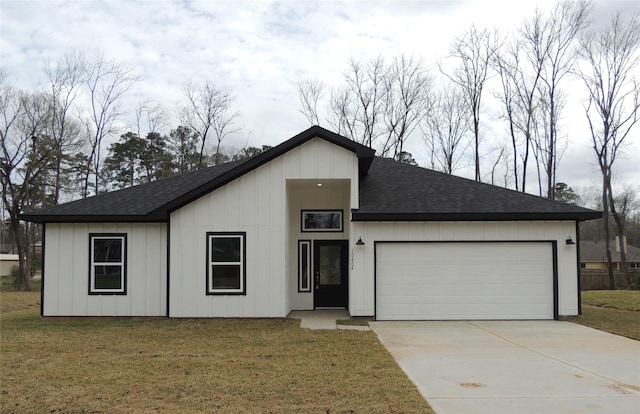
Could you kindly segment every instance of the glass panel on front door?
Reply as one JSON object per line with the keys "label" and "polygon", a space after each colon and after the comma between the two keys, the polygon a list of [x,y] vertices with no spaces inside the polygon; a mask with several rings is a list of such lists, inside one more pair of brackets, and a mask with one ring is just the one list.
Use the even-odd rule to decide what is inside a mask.
{"label": "glass panel on front door", "polygon": [[319,271],[319,281],[320,285],[341,285],[341,246],[320,246],[320,253],[319,258],[320,262]]}

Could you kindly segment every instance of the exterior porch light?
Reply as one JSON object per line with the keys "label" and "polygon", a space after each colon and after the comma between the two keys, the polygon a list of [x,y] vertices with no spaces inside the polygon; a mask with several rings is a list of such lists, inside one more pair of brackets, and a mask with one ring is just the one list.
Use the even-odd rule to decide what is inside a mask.
{"label": "exterior porch light", "polygon": [[566,245],[575,245],[576,243],[572,240],[571,236],[568,236],[568,237],[565,242],[566,242]]}
{"label": "exterior porch light", "polygon": [[356,243],[357,246],[364,246],[365,244],[362,239],[361,236]]}

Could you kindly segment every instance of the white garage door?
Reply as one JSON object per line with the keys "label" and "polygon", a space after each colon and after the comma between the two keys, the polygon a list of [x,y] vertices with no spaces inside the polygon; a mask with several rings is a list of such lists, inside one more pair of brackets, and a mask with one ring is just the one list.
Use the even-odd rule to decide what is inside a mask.
{"label": "white garage door", "polygon": [[553,319],[553,257],[552,244],[548,242],[465,242],[440,243],[376,243],[376,319],[381,320],[457,320],[480,319]]}

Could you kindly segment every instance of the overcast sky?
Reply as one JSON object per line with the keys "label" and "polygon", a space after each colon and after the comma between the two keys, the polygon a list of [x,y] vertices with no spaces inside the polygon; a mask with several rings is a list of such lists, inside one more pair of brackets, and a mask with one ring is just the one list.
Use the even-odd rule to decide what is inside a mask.
{"label": "overcast sky", "polygon": [[[91,53],[98,51],[134,67],[141,76],[141,82],[127,97],[126,104],[130,114],[138,103],[147,99],[160,103],[172,113],[181,100],[181,85],[185,80],[210,81],[234,94],[243,134],[229,139],[225,144],[237,147],[248,146],[275,145],[309,127],[299,110],[296,82],[309,77],[319,78],[329,84],[337,84],[349,58],[367,59],[380,55],[389,57],[402,54],[420,58],[437,74],[434,63],[446,56],[452,40],[472,23],[479,27],[498,27],[504,34],[533,13],[535,8],[550,9],[555,2],[537,1],[301,1],[56,1],[0,0],[0,61],[17,87],[34,90],[42,81],[42,59],[56,60],[72,50]],[[561,160],[557,179],[579,190],[600,182],[583,113],[579,88],[569,89],[570,98],[561,120],[561,132],[569,137],[568,149]],[[640,125],[636,125],[631,141],[635,142],[619,165],[618,174],[622,182],[638,187],[640,179]],[[640,1],[600,1],[595,4],[594,21],[607,21],[618,8],[631,12],[640,10]],[[484,152],[491,152],[493,141],[507,138],[503,123],[489,122],[483,126]],[[426,165],[426,147],[418,137],[414,137],[407,147],[422,166]],[[459,175],[472,176],[473,170],[460,170]],[[125,121],[132,123],[135,118],[131,116]],[[177,126],[177,120],[172,120],[171,127]],[[486,119],[496,116],[487,112]]]}

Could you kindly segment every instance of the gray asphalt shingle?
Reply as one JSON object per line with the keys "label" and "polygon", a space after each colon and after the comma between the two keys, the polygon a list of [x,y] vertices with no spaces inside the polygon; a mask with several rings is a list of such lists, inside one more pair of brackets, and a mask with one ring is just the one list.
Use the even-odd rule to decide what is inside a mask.
{"label": "gray asphalt shingle", "polygon": [[181,175],[43,209],[22,215],[23,219],[39,222],[162,221],[168,220],[168,213],[268,162],[312,138],[319,137],[354,152],[359,158],[360,181],[359,192],[359,209],[353,211],[352,217],[353,221],[410,220],[583,220],[600,217],[599,212],[538,197],[398,162],[391,159],[373,157],[373,150],[319,127],[314,126],[272,149],[250,159],[228,163],[187,173]]}

